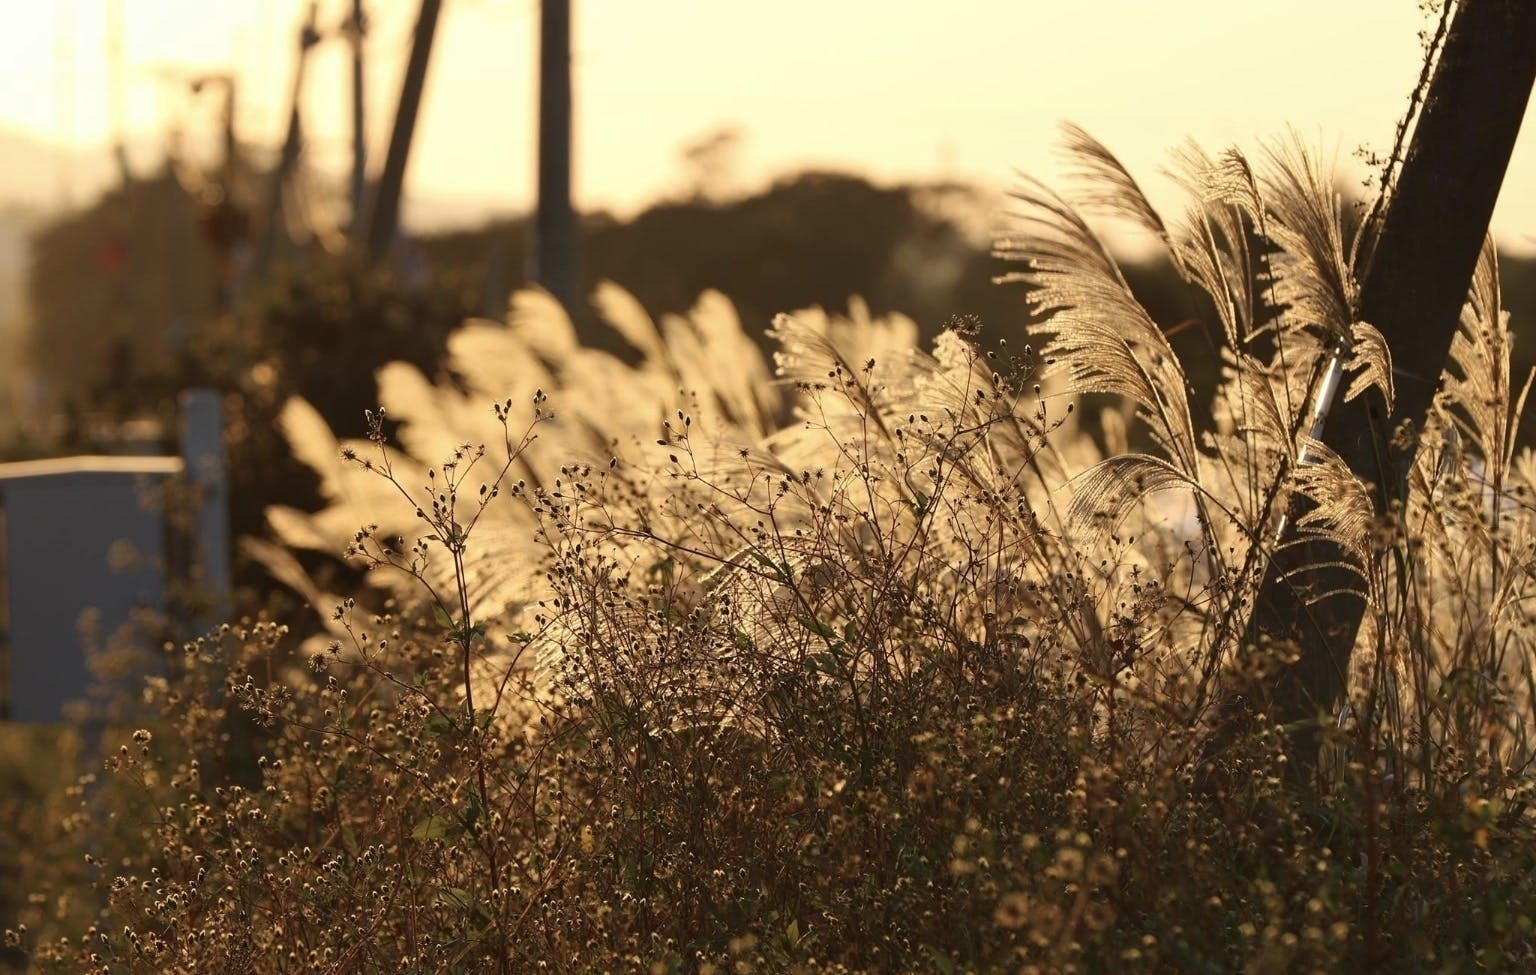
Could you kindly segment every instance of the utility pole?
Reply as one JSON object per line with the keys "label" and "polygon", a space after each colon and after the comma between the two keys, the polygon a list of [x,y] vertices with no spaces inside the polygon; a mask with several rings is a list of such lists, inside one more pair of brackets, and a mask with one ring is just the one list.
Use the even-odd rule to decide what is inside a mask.
{"label": "utility pole", "polygon": [[367,25],[363,0],[352,0],[352,12],[346,28],[352,49],[351,79],[352,87],[351,123],[352,149],[350,192],[351,223],[354,228],[360,224],[366,183],[366,157],[365,86],[363,51]]}
{"label": "utility pole", "polygon": [[572,313],[576,302],[577,227],[571,197],[572,120],[571,37],[571,0],[542,0],[540,23],[540,93],[537,208],[534,229],[532,277]]}
{"label": "utility pole", "polygon": [[108,100],[114,159],[117,164],[121,181],[125,185],[133,180],[126,147],[126,118],[122,36],[123,32],[123,9],[122,0],[109,0],[105,10],[106,18],[105,58],[107,65]]}
{"label": "utility pole", "polygon": [[265,274],[276,252],[282,215],[282,200],[285,187],[298,160],[302,148],[301,101],[306,66],[309,52],[321,40],[317,28],[318,0],[311,0],[305,22],[300,30],[298,56],[292,82],[288,128],[278,162],[270,178],[269,193],[265,208],[261,242],[257,253],[254,271],[258,280]]}
{"label": "utility pole", "polygon": [[[73,5],[67,0],[59,0],[54,7],[54,136],[61,145],[73,140],[75,132],[74,44],[75,23]],[[67,209],[73,206],[72,164],[68,153],[59,150],[57,155],[55,204]]]}
{"label": "utility pole", "polygon": [[[1441,377],[1479,253],[1536,76],[1536,3],[1529,0],[1461,0],[1452,20],[1377,240],[1362,272],[1359,318],[1377,327],[1388,342],[1394,366],[1395,401],[1390,411],[1376,388],[1329,411],[1321,439],[1370,485],[1377,515],[1385,515],[1405,497],[1417,441]],[[1309,777],[1316,764],[1320,728],[1312,718],[1331,712],[1345,688],[1352,650],[1365,607],[1352,575],[1338,566],[1345,554],[1324,540],[1281,547],[1270,562],[1259,592],[1247,639],[1294,640],[1300,657],[1277,678],[1270,715],[1276,723],[1297,728],[1290,745],[1290,764],[1298,777]],[[1416,434],[1406,449],[1394,444],[1394,433],[1406,425]],[[1292,526],[1300,512],[1293,501]]]}
{"label": "utility pole", "polygon": [[369,265],[376,264],[387,253],[397,230],[403,179],[409,153],[435,31],[441,8],[441,0],[421,0],[413,44],[404,77],[393,129],[383,169],[378,182],[370,215],[365,228],[354,225],[354,240],[361,240],[365,249],[365,259]]}
{"label": "utility pole", "polygon": [[205,185],[202,191],[202,231],[216,254],[217,277],[215,306],[221,315],[231,312],[239,303],[241,271],[240,253],[246,246],[250,230],[249,215],[240,199],[241,168],[235,122],[237,83],[233,73],[216,73],[192,78],[189,87],[194,96],[217,86],[223,91],[220,109],[222,137],[222,157],[211,189]]}

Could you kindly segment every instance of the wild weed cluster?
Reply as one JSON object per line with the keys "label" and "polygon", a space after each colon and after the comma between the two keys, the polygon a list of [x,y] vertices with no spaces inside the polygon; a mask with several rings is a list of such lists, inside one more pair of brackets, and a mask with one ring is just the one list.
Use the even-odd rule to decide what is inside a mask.
{"label": "wild weed cluster", "polygon": [[[284,626],[244,622],[169,654],[176,673],[145,688],[142,728],[120,746],[72,822],[108,900],[66,936],[84,896],[38,898],[29,931],[10,935],[40,970],[144,971],[1206,972],[1526,970],[1536,959],[1536,836],[1531,815],[1533,454],[1516,447],[1506,332],[1491,249],[1478,270],[1449,377],[1397,510],[1376,518],[1362,484],[1315,440],[1315,386],[1340,348],[1350,349],[1347,396],[1392,379],[1385,342],[1355,316],[1351,248],[1335,193],[1305,153],[1282,146],[1256,167],[1240,154],[1182,156],[1190,214],[1166,224],[1107,150],[1075,130],[1068,141],[1084,183],[1074,205],[1033,183],[1019,191],[1018,235],[1004,243],[1047,321],[1045,345],[982,349],[974,322],[954,321],[928,352],[915,350],[910,321],[806,312],[778,319],[773,376],[719,295],[657,326],[614,287],[598,292],[598,311],[636,351],[636,366],[580,346],[561,311],[540,295],[519,295],[508,323],[470,323],[455,336],[444,380],[389,366],[369,441],[339,444],[300,402],[284,413],[295,450],[321,474],[327,510],[270,512],[278,544],[248,549],[330,615],[304,669],[283,654]],[[1352,672],[1326,710],[1323,759],[1307,784],[1286,774],[1291,739],[1260,717],[1235,731],[1221,718],[1234,698],[1262,702],[1291,650],[1282,642],[1245,645],[1245,623],[1290,493],[1317,499],[1299,528],[1340,540],[1369,608]],[[1165,334],[1142,308],[1078,207],[1127,215],[1161,242],[1207,308],[1225,375],[1206,430]],[[345,599],[322,593],[293,552],[345,548],[371,568],[379,589]],[[1089,431],[1073,408],[1083,393],[1117,397]]]}

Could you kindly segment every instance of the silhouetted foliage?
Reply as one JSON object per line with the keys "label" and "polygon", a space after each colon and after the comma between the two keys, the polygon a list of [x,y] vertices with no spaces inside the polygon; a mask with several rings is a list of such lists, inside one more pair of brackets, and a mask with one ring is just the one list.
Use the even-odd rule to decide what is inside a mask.
{"label": "silhouetted foliage", "polygon": [[[760,336],[778,311],[809,306],[842,307],[853,294],[863,297],[875,314],[898,311],[913,317],[930,337],[952,313],[984,314],[997,326],[1022,320],[1019,304],[990,286],[995,269],[985,240],[968,235],[945,207],[976,215],[988,206],[976,191],[957,185],[879,187],[856,175],[813,171],[781,180],[760,193],[727,201],[702,196],[656,204],[627,221],[600,213],[585,218],[582,260],[588,283],[609,279],[628,289],[652,314],[685,312],[703,290],[716,289],[732,296],[750,333]],[[486,310],[499,314],[512,290],[522,284],[527,257],[527,222],[519,218],[476,230],[440,235],[422,241],[434,267],[466,269],[483,292]],[[577,309],[578,326],[589,325],[583,309]]]}
{"label": "silhouetted foliage", "polygon": [[120,413],[141,410],[150,391],[142,387],[145,379],[174,371],[185,358],[196,355],[196,342],[215,308],[215,255],[198,230],[199,207],[168,171],[119,186],[90,209],[67,216],[37,232],[29,288],[34,320],[27,351],[33,368],[55,394],[81,408]]}
{"label": "silhouetted foliage", "polygon": [[[363,411],[378,400],[372,373],[388,361],[401,360],[435,376],[448,332],[464,316],[504,317],[508,295],[526,281],[528,222],[520,217],[476,230],[433,235],[399,251],[390,269],[370,274],[323,253],[281,264],[267,286],[249,287],[238,319],[215,315],[219,285],[216,255],[200,230],[201,209],[169,173],[120,187],[91,208],[40,231],[30,289],[36,310],[31,357],[71,417],[65,449],[93,449],[87,417],[159,416],[172,430],[175,393],[189,385],[210,385],[228,392],[236,533],[258,531],[262,507],[274,502],[309,507],[316,501],[309,473],[291,460],[271,424],[278,404],[294,394],[311,400],[327,423],[343,434],[360,433]],[[821,172],[785,178],[760,193],[729,200],[707,195],[655,204],[628,221],[597,213],[585,218],[583,260],[588,284],[611,279],[629,289],[650,314],[682,313],[708,288],[733,295],[746,333],[761,345],[773,313],[815,305],[838,309],[856,294],[877,314],[899,311],[915,319],[921,338],[931,338],[953,314],[973,314],[988,323],[982,346],[1006,337],[1022,340],[1033,315],[1016,293],[992,285],[1001,268],[984,242],[960,225],[986,207],[975,191],[956,185],[878,187],[855,175]],[[1152,318],[1165,327],[1194,387],[1207,388],[1217,380],[1218,360],[1207,299],[1181,282],[1168,263],[1127,261],[1122,269]],[[1504,259],[1503,283],[1515,321],[1536,319],[1536,259]],[[632,359],[634,352],[582,308],[573,311],[581,341]],[[1536,363],[1532,343],[1515,343],[1516,375]],[[1097,408],[1084,421],[1095,430]]]}

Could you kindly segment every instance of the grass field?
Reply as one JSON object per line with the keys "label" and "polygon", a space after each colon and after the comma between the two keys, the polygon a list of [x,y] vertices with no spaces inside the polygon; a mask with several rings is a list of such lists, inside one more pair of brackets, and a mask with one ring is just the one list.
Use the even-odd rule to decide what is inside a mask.
{"label": "grass field", "polygon": [[[284,436],[320,482],[321,510],[270,509],[269,536],[244,547],[315,613],[240,620],[164,655],[165,674],[118,702],[96,783],[71,795],[59,732],[9,733],[17,890],[34,889],[7,944],[38,971],[165,972],[1059,972],[1526,971],[1536,964],[1536,714],[1536,455],[1517,438],[1522,405],[1491,245],[1480,258],[1441,393],[1389,505],[1313,435],[1322,377],[1339,378],[1344,398],[1394,396],[1389,348],[1358,316],[1352,229],[1331,178],[1293,141],[1255,158],[1187,149],[1176,161],[1191,209],[1165,222],[1105,148],[1071,129],[1068,148],[1083,180],[1064,195],[1024,182],[1016,195],[1016,231],[1000,243],[1043,326],[1031,336],[994,336],[962,317],[922,349],[907,318],[808,309],[776,319],[770,362],[724,296],[706,293],[688,314],[653,320],[619,288],[600,288],[595,310],[634,355],[598,352],[546,294],[519,293],[506,322],[469,322],[451,337],[442,375],[386,366],[366,439],[338,439],[313,408],[295,399],[280,414]],[[1339,553],[1329,568],[1364,609],[1347,667],[1295,717],[1297,640],[1247,626],[1283,526]],[[1087,220],[1127,219],[1162,243],[1187,284],[1221,382],[1199,390]],[[342,593],[330,559],[367,572]]]}

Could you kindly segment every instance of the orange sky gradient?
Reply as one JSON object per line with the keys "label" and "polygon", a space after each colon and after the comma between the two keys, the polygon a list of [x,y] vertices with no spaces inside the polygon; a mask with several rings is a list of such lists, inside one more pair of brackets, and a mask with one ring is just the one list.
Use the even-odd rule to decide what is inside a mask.
{"label": "orange sky gradient", "polygon": [[[1285,5],[1219,0],[1083,0],[1069,4],[960,0],[943,5],[865,0],[781,0],[769,5],[708,0],[575,0],[576,197],[580,206],[629,212],[682,186],[679,145],[724,123],[745,131],[739,188],[809,165],[860,170],[880,180],[955,177],[1002,188],[1015,168],[1051,177],[1057,120],[1075,120],[1117,152],[1162,206],[1178,205],[1157,172],[1172,147],[1190,135],[1215,149],[1233,142],[1249,147],[1291,126],[1357,177],[1352,151],[1362,143],[1384,152],[1420,69],[1419,31],[1433,26],[1412,0],[1290,0]],[[106,27],[113,2],[123,9],[121,117],[141,166],[153,165],[165,129],[178,119],[190,134],[211,132],[214,106],[190,101],[170,78],[190,70],[232,67],[239,75],[242,138],[274,145],[281,138],[303,0],[53,0],[7,5],[7,30],[0,34],[0,126],[59,143],[93,147],[107,144],[113,129]],[[537,0],[446,0],[407,182],[407,195],[444,201],[460,217],[527,209],[533,194]],[[348,54],[344,42],[332,39],[314,54],[304,102],[311,163],[340,175],[348,160]],[[415,0],[370,0],[369,117],[373,163],[382,156],[417,5]],[[1507,248],[1536,250],[1536,113],[1532,110],[1511,163],[1493,227]],[[323,0],[321,27],[336,27],[349,9],[348,0]]]}

